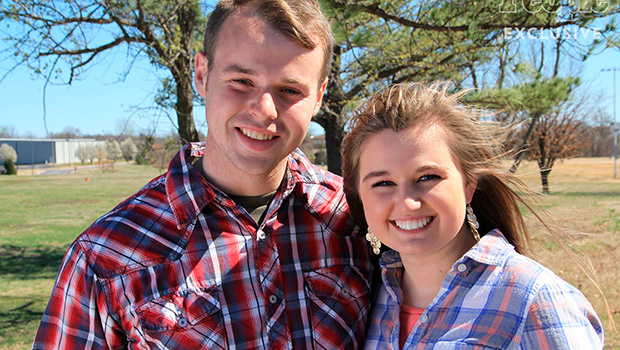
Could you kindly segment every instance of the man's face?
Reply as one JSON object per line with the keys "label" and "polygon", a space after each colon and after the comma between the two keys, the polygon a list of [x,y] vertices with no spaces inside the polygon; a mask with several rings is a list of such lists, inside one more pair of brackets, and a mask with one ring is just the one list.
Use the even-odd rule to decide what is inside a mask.
{"label": "man's face", "polygon": [[221,27],[211,69],[207,69],[207,60],[202,52],[196,56],[196,85],[198,91],[205,99],[208,134],[206,140],[208,169],[224,174],[243,176],[247,175],[282,174],[286,165],[286,158],[303,140],[312,117],[318,112],[326,82],[319,82],[323,60],[323,50],[319,45],[310,51],[269,27],[264,22],[245,11],[230,14]]}

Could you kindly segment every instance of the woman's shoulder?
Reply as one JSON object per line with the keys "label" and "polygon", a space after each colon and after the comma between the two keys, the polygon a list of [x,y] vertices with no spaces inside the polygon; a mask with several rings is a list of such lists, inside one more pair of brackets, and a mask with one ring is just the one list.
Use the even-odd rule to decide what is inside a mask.
{"label": "woman's shoulder", "polygon": [[472,254],[472,257],[479,262],[487,265],[488,273],[493,275],[497,282],[510,285],[512,288],[521,289],[525,289],[532,293],[536,293],[541,290],[553,290],[559,292],[574,292],[576,289],[550,269],[533,259],[518,253],[514,248],[497,229],[484,236],[480,243],[480,251],[486,251],[487,253]]}
{"label": "woman's shoulder", "polygon": [[571,285],[549,268],[531,258],[518,253],[514,250],[507,254],[502,267],[507,278],[532,287],[533,290],[548,289],[562,291],[573,291],[577,289]]}

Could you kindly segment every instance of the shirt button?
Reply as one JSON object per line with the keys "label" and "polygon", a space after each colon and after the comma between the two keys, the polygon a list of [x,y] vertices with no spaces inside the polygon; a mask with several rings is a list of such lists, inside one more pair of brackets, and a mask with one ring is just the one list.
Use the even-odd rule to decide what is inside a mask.
{"label": "shirt button", "polygon": [[429,317],[428,316],[427,314],[422,314],[424,315],[421,315],[419,320],[420,320],[421,323],[425,323],[427,322]]}
{"label": "shirt button", "polygon": [[467,269],[467,265],[463,263],[462,263],[457,266],[457,270],[460,272],[465,272]]}
{"label": "shirt button", "polygon": [[272,295],[269,297],[269,301],[272,305],[273,304],[277,303],[278,299],[276,295]]}
{"label": "shirt button", "polygon": [[341,291],[344,296],[349,296],[349,292],[347,288],[346,287],[342,287]]}
{"label": "shirt button", "polygon": [[261,230],[258,230],[260,231],[257,231],[257,239],[262,240],[266,238],[266,234]]}
{"label": "shirt button", "polygon": [[183,327],[187,326],[188,322],[185,318],[180,318],[178,321],[178,325],[181,327]]}

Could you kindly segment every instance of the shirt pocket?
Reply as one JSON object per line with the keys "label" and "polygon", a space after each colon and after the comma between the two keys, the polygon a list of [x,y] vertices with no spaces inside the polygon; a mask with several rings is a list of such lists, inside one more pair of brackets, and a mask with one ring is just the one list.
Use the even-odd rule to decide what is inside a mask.
{"label": "shirt pocket", "polygon": [[369,272],[364,274],[357,267],[346,265],[344,266],[333,266],[308,272],[304,274],[306,285],[306,289],[311,305],[312,326],[315,343],[325,348],[358,348],[362,342],[370,299],[370,282],[366,276],[370,276]]}
{"label": "shirt pocket", "polygon": [[166,348],[193,349],[209,349],[215,347],[219,348],[226,343],[219,300],[216,288],[204,290],[196,290],[177,292],[154,299],[136,310],[140,320],[140,324],[145,334],[145,341],[153,348],[160,348],[160,344],[166,344]]}

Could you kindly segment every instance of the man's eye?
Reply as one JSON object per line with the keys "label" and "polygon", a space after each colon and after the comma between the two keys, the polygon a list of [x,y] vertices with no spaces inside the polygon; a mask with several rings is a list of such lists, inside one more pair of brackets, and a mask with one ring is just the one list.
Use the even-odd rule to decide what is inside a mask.
{"label": "man's eye", "polygon": [[234,82],[244,85],[250,85],[250,81],[245,79],[235,79]]}
{"label": "man's eye", "polygon": [[298,95],[301,93],[298,90],[289,88],[285,88],[281,90],[283,91],[283,92],[287,94]]}

